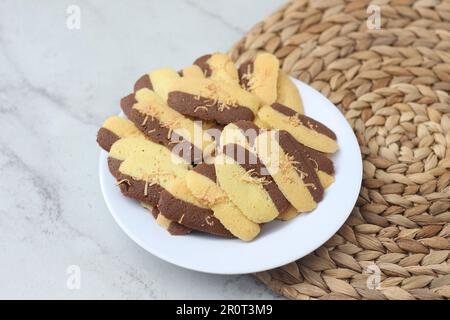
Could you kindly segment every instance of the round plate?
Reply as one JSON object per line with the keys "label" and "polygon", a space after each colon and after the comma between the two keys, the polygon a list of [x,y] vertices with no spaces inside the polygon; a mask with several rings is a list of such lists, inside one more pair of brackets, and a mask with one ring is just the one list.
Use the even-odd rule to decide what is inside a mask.
{"label": "round plate", "polygon": [[101,187],[106,203],[114,218],[127,235],[143,248],[157,257],[179,266],[198,271],[219,274],[242,274],[263,271],[284,265],[305,256],[326,242],[343,224],[353,208],[359,193],[362,177],[362,163],[360,151],[355,135],[344,117],[330,101],[313,88],[297,80],[293,79],[300,90],[305,108],[305,114],[323,123],[335,132],[340,150],[332,156],[336,171],[335,182],[325,190],[324,198],[313,212],[302,214],[290,221],[273,221],[265,225],[257,238],[248,243],[237,239],[226,239],[194,232],[184,236],[172,236],[164,229],[157,225],[152,215],[136,201],[123,197],[108,169],[106,151],[101,152],[99,164],[99,172]]}

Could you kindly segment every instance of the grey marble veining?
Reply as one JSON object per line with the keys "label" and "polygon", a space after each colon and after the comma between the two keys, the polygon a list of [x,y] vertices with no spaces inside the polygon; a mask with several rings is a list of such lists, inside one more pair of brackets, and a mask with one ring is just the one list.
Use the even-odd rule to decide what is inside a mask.
{"label": "grey marble veining", "polygon": [[[97,167],[99,150],[95,142],[96,131],[106,117],[117,112],[119,99],[130,91],[135,80],[144,72],[160,66],[182,67],[203,53],[227,50],[253,25],[281,5],[283,1],[236,0],[130,1],[33,1],[0,0],[0,172],[2,179],[0,186],[0,298],[64,298],[174,299],[207,298],[277,298],[250,276],[217,276],[188,271],[162,261],[141,249],[120,230],[109,213],[101,195]],[[67,8],[75,4],[81,9],[81,30],[71,30],[66,27]],[[69,290],[67,268],[74,265],[81,269],[80,290]]]}

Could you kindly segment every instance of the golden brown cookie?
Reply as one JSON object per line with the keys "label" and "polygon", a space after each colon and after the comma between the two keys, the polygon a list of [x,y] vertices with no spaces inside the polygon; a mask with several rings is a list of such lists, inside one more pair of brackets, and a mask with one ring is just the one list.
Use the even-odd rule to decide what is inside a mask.
{"label": "golden brown cookie", "polygon": [[259,99],[255,96],[236,85],[220,81],[216,81],[210,78],[188,78],[184,77],[171,80],[167,102],[169,106],[184,115],[208,121],[215,121],[221,124],[227,124],[239,120],[253,120],[254,116],[260,107]]}
{"label": "golden brown cookie", "polygon": [[333,153],[337,151],[338,147],[336,140],[336,136],[332,130],[331,130],[323,124],[309,117],[300,114],[287,107],[277,103],[275,103],[270,106],[264,106],[259,110],[258,115],[259,119],[265,123],[269,127],[275,129],[286,130],[299,142],[306,146],[319,151],[327,153]]}
{"label": "golden brown cookie", "polygon": [[289,77],[284,71],[280,70],[279,72],[277,86],[277,97],[276,102],[283,105],[288,107],[296,112],[300,114],[304,114],[303,102],[302,101],[299,90]]}
{"label": "golden brown cookie", "polygon": [[216,179],[215,167],[211,164],[207,164],[203,163],[198,165],[192,170],[189,171],[186,178],[188,188],[197,199],[206,206],[213,210],[215,216],[222,224],[226,228],[235,236],[244,241],[249,241],[255,238],[260,233],[260,226],[247,218],[231,201],[223,190],[218,186]]}
{"label": "golden brown cookie", "polygon": [[121,100],[121,105],[122,109],[127,116],[147,137],[156,142],[165,145],[178,155],[192,162],[197,163],[201,161],[203,150],[213,143],[212,138],[202,130],[202,125],[186,117],[174,110],[168,107],[166,103],[154,92],[147,88],[143,88],[127,96]]}
{"label": "golden brown cookie", "polygon": [[254,94],[261,100],[263,104],[271,104],[277,101],[277,85],[280,65],[278,60],[274,55],[267,53],[259,53],[256,57],[253,62],[247,62],[241,65],[239,69],[239,75],[241,86]]}

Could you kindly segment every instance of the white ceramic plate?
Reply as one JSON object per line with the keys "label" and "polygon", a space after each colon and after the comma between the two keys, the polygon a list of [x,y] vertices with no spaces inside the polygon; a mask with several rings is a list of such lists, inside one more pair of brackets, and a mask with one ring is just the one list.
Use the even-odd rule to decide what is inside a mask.
{"label": "white ceramic plate", "polygon": [[219,274],[240,274],[256,272],[271,269],[291,262],[308,254],[326,242],[343,224],[349,215],[356,201],[360,188],[362,177],[362,163],[360,151],[355,135],[344,117],[330,101],[313,88],[295,79],[295,84],[299,87],[305,107],[305,114],[325,124],[336,133],[339,150],[333,157],[336,170],[336,180],[325,192],[324,198],[313,212],[301,215],[290,221],[273,221],[265,225],[257,238],[248,243],[235,239],[224,239],[195,232],[185,236],[172,236],[165,230],[157,225],[153,217],[135,201],[125,198],[121,193],[108,169],[106,152],[101,152],[99,164],[100,183],[106,203],[114,218],[127,235],[143,248],[157,257],[179,266],[198,271]]}

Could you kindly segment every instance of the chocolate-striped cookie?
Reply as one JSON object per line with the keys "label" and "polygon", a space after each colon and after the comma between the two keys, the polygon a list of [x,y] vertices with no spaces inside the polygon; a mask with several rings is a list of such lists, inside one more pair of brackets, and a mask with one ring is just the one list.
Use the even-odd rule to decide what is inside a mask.
{"label": "chocolate-striped cookie", "polygon": [[[160,180],[164,182],[173,176],[184,177],[190,165],[181,158],[172,153],[165,147],[142,137],[128,137],[116,141],[111,147],[108,159],[108,164],[111,172],[116,179],[121,190],[124,195],[150,205],[156,208],[162,188]],[[145,162],[145,164],[139,163],[139,161]]]}
{"label": "chocolate-striped cookie", "polygon": [[117,116],[111,116],[104,122],[102,126],[99,130],[97,134],[97,142],[101,148],[108,152],[113,144],[118,140],[125,137],[140,136],[144,136],[136,127],[133,122],[132,122],[127,119]]}
{"label": "chocolate-striped cookie", "polygon": [[144,203],[141,203],[142,206],[150,212],[155,219],[156,223],[160,226],[165,229],[172,235],[184,235],[190,233],[192,230],[178,223],[168,219],[159,213],[159,210],[156,208]]}
{"label": "chocolate-striped cookie", "polygon": [[134,90],[135,92],[141,89],[146,88],[151,90],[155,92],[165,101],[167,100],[168,87],[172,79],[181,77],[176,70],[171,68],[161,68],[153,71],[140,77],[136,82],[134,86]]}
{"label": "chocolate-striped cookie", "polygon": [[195,60],[194,65],[198,66],[202,71],[205,77],[214,79],[220,81],[228,82],[234,84],[239,84],[238,72],[233,62],[228,55],[221,53],[215,53],[213,54],[209,54],[202,56]]}
{"label": "chocolate-striped cookie", "polygon": [[288,209],[281,213],[277,217],[278,220],[286,221],[291,220],[299,215],[300,213],[297,209],[292,206],[291,205]]}
{"label": "chocolate-striped cookie", "polygon": [[325,154],[321,152],[305,146],[296,140],[292,135],[288,133],[287,136],[291,141],[293,145],[293,151],[302,154],[300,155],[309,161],[311,166],[315,169],[320,181],[323,188],[329,187],[334,181],[334,175],[335,173],[333,161]]}
{"label": "chocolate-striped cookie", "polygon": [[299,142],[306,146],[319,151],[327,153],[333,153],[337,151],[338,146],[336,140],[336,136],[332,130],[331,130],[323,124],[309,117],[302,115],[283,105],[276,103],[269,106],[264,106],[259,110],[258,115],[259,119],[265,123],[268,127],[287,131]]}
{"label": "chocolate-striped cookie", "polygon": [[285,131],[275,131],[266,131],[257,136],[254,143],[254,146],[258,156],[264,164],[280,190],[293,207],[300,212],[307,212],[312,210],[316,207],[318,202],[322,200],[323,196],[323,189],[315,170],[311,165],[309,160],[305,158],[302,153],[298,151],[296,144],[293,144],[290,135]]}
{"label": "chocolate-striped cookie", "polygon": [[188,78],[185,77],[171,80],[167,102],[170,107],[187,116],[209,121],[215,121],[220,124],[227,124],[239,120],[252,120],[260,107],[260,102],[257,97],[236,85],[221,81],[217,81],[210,78]]}
{"label": "chocolate-striped cookie", "polygon": [[250,121],[240,120],[235,122],[231,123],[224,127],[221,134],[220,139],[220,145],[233,144],[237,144],[242,146],[248,148],[252,145],[254,140],[261,130],[257,125]]}
{"label": "chocolate-striped cookie", "polygon": [[[116,178],[123,194],[128,197],[132,198],[144,203],[158,208],[159,212],[167,219],[179,223],[188,228],[218,235],[230,237],[231,235],[214,216],[212,211],[202,205],[196,198],[191,195],[189,190],[186,186],[186,175],[188,171],[184,165],[173,162],[171,152],[163,146],[151,142],[147,140],[142,140],[153,145],[147,144],[147,147],[143,145],[135,151],[125,151],[115,158],[125,156],[125,160],[122,161],[116,174]],[[118,153],[119,148],[115,148],[115,145],[125,139],[121,139],[112,146],[111,152]],[[160,218],[158,222],[164,222],[164,218]]]}
{"label": "chocolate-striped cookie", "polygon": [[277,85],[280,65],[278,60],[274,55],[267,53],[259,53],[256,57],[253,62],[247,62],[242,64],[239,69],[239,75],[241,86],[254,94],[261,100],[263,104],[271,104],[277,101]]}
{"label": "chocolate-striped cookie", "polygon": [[194,196],[202,203],[213,211],[215,216],[222,224],[226,228],[235,236],[244,241],[249,241],[255,238],[260,233],[260,226],[250,220],[243,214],[239,208],[235,206],[224,191],[218,186],[216,179],[215,165],[202,163],[198,165],[192,170],[188,172],[186,179],[188,187]]}
{"label": "chocolate-striped cookie", "polygon": [[158,204],[158,208],[161,214],[168,219],[175,221],[191,229],[216,235],[226,237],[233,237],[233,236],[214,215],[213,211],[203,204],[193,196],[186,184],[186,179],[177,179],[167,186],[167,189],[162,192]]}
{"label": "chocolate-striped cookie", "polygon": [[237,144],[225,144],[222,149],[223,153],[219,154],[215,159],[215,166],[218,183],[235,205],[252,221],[256,223],[270,222],[289,207],[289,203],[275,183],[273,179],[268,173],[267,169],[258,157],[247,149]]}
{"label": "chocolate-striped cookie", "polygon": [[108,159],[108,166],[113,176],[117,179],[120,190],[126,196],[137,200],[154,215],[156,221],[170,233],[174,235],[182,235],[190,232],[190,229],[175,222],[170,222],[166,219],[161,218],[156,207],[159,200],[160,194],[164,189],[154,184],[150,185],[146,182],[136,180],[132,177],[118,170],[123,161],[135,153],[159,153],[165,161],[174,161],[186,169],[191,165],[187,163],[183,164],[183,159],[179,158],[172,154],[167,153],[164,147],[147,139],[142,134],[138,136],[120,139],[112,145]]}
{"label": "chocolate-striped cookie", "polygon": [[193,65],[186,67],[179,71],[180,76],[188,78],[205,78],[205,76],[202,69],[198,66],[196,65]]}
{"label": "chocolate-striped cookie", "polygon": [[197,163],[201,161],[202,157],[202,151],[214,142],[209,135],[203,132],[201,124],[195,122],[167,106],[167,105],[156,93],[149,89],[143,88],[127,96],[121,100],[121,105],[122,109],[127,116],[147,137],[156,142],[165,145],[178,155],[192,162]]}

